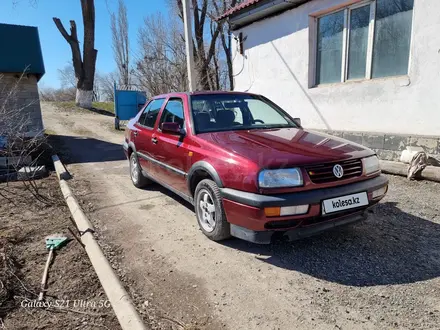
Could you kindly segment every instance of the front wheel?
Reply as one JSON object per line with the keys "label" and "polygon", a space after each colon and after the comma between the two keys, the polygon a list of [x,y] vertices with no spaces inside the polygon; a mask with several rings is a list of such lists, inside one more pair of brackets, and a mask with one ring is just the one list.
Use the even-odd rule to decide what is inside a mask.
{"label": "front wheel", "polygon": [[230,226],[226,219],[226,217],[221,200],[220,190],[214,181],[208,179],[204,179],[197,185],[194,196],[196,216],[201,230],[210,240],[218,241],[226,239],[230,237]]}
{"label": "front wheel", "polygon": [[137,155],[133,151],[130,156],[130,175],[133,185],[138,188],[142,188],[151,183],[151,181],[142,174],[142,172],[138,159]]}

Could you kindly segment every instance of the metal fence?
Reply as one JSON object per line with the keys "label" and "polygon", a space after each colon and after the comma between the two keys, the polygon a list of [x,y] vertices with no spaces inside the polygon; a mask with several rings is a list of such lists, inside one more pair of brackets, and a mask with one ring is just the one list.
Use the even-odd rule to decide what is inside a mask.
{"label": "metal fence", "polygon": [[146,102],[147,99],[145,91],[138,90],[137,87],[132,85],[126,86],[117,87],[116,82],[114,85],[114,98],[115,120],[115,129],[119,130],[122,121],[127,121],[135,116]]}

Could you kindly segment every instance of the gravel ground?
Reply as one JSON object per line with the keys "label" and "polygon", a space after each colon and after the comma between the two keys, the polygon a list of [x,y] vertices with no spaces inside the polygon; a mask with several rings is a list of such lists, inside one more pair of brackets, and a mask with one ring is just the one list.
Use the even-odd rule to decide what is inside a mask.
{"label": "gravel ground", "polygon": [[[104,127],[110,127],[111,117],[60,112],[44,104],[43,113],[46,127],[57,133],[69,155],[68,169],[74,176],[72,183],[75,192],[87,207],[88,215],[100,229],[104,241],[116,251],[118,272],[123,278],[146,320],[157,329],[291,329],[440,329],[440,184],[426,181],[408,181],[404,178],[390,176],[390,189],[386,198],[370,213],[367,221],[292,243],[277,242],[268,246],[260,246],[234,239],[219,244],[206,239],[198,229],[192,207],[157,185],[141,190],[133,187],[128,176],[128,163],[124,158],[120,146],[122,136]],[[89,127],[103,127],[92,132]]]}

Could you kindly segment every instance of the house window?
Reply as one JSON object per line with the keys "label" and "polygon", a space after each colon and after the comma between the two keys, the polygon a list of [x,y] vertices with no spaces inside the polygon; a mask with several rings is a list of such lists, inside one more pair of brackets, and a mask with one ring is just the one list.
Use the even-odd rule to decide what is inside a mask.
{"label": "house window", "polygon": [[411,36],[412,15],[414,0],[373,0],[359,3],[338,11],[319,17],[317,23],[316,77],[315,84],[321,84],[403,75],[408,73]]}

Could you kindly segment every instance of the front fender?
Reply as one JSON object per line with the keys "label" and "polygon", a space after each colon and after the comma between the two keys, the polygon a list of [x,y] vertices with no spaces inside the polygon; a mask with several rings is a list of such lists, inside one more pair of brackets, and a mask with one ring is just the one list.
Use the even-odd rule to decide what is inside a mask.
{"label": "front fender", "polygon": [[223,188],[224,187],[221,179],[219,175],[213,166],[209,163],[205,161],[199,161],[195,163],[194,163],[190,169],[187,174],[187,178],[188,190],[191,191],[191,186],[192,178],[196,172],[196,171],[201,170],[202,170],[208,173],[213,179],[219,188]]}

